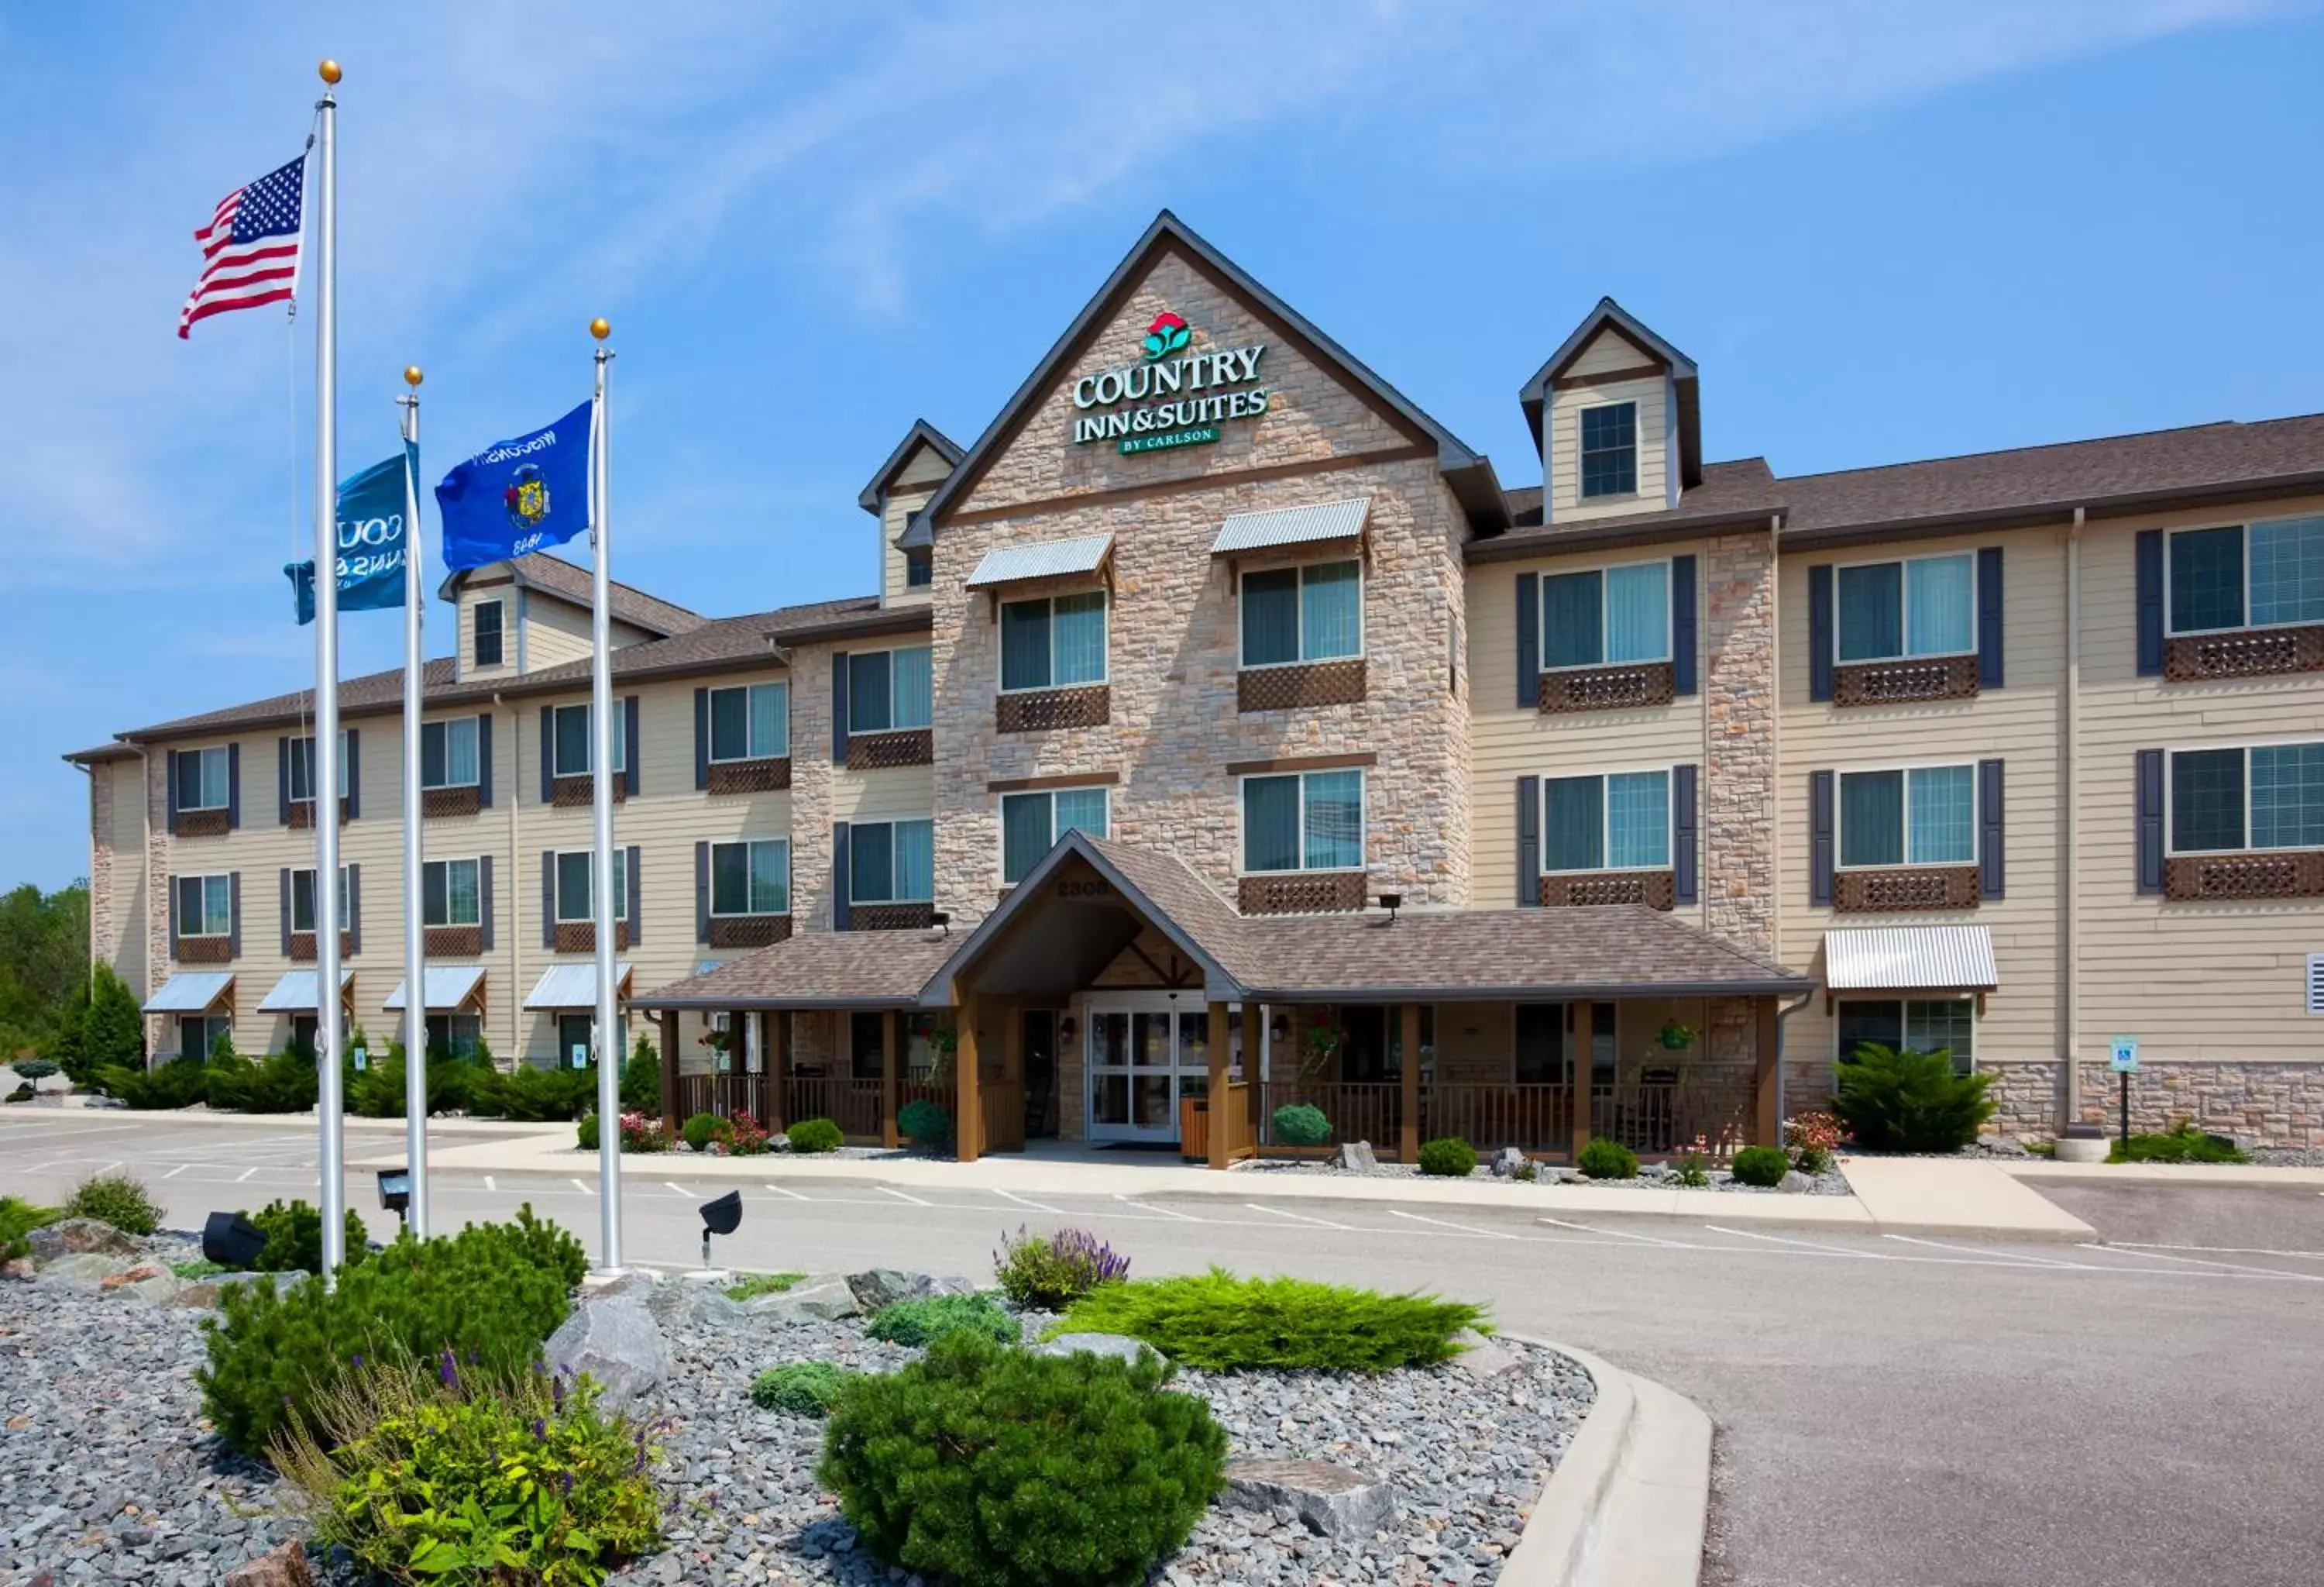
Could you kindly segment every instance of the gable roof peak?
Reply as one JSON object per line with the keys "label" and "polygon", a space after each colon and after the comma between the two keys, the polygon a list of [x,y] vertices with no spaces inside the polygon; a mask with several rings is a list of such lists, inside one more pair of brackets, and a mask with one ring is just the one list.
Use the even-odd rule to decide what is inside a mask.
{"label": "gable roof peak", "polygon": [[1702,484],[1699,403],[1699,371],[1693,360],[1628,311],[1612,295],[1604,295],[1520,390],[1519,397],[1537,453],[1544,441],[1544,418],[1554,384],[1563,373],[1591,346],[1601,333],[1609,331],[1630,345],[1646,360],[1664,369],[1674,385],[1677,401],[1683,486],[1691,489]]}
{"label": "gable roof peak", "polygon": [[961,447],[924,418],[917,419],[858,496],[859,506],[877,517],[883,512],[884,498],[899,475],[922,447],[935,451],[951,467],[957,467],[965,454]]}

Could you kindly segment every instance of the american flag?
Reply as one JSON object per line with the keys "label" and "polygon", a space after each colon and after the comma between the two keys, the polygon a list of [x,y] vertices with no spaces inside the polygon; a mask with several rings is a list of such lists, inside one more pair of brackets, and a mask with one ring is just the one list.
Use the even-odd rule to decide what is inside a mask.
{"label": "american flag", "polygon": [[181,310],[178,336],[186,340],[192,324],[211,315],[288,300],[293,293],[300,251],[304,154],[298,159],[226,195],[217,206],[211,222],[194,235],[206,258],[202,274]]}

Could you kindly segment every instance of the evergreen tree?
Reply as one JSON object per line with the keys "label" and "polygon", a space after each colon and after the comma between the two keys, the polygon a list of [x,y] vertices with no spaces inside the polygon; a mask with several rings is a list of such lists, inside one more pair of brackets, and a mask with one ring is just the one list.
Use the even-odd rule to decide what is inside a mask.
{"label": "evergreen tree", "polygon": [[143,1061],[144,1038],[142,1014],[135,996],[109,965],[100,964],[96,970],[96,986],[84,1022],[80,1059],[85,1068],[91,1071],[109,1066],[141,1067]]}

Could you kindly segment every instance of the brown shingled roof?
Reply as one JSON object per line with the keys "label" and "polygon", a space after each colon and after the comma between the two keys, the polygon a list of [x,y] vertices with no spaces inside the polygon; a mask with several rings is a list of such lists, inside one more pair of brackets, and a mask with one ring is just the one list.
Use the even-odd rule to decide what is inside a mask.
{"label": "brown shingled roof", "polygon": [[[662,637],[686,632],[709,621],[700,614],[618,580],[610,581],[611,614],[617,620]],[[520,585],[541,589],[586,609],[594,602],[594,576],[591,570],[547,553],[535,552],[504,562]],[[446,579],[439,592],[447,599],[453,598],[461,581],[477,569],[456,572]]]}
{"label": "brown shingled roof", "polygon": [[1706,465],[1702,484],[1686,492],[1676,508],[1544,524],[1541,514],[1541,491],[1508,493],[1513,516],[1525,510],[1514,529],[1499,536],[1471,542],[1465,554],[1472,563],[1545,555],[1569,547],[1765,523],[1782,507],[1781,491],[1764,458],[1754,457]]}
{"label": "brown shingled roof", "polygon": [[793,937],[707,972],[631,999],[631,1006],[641,1009],[801,1009],[917,1006],[923,988],[961,939],[932,931],[817,932]]}

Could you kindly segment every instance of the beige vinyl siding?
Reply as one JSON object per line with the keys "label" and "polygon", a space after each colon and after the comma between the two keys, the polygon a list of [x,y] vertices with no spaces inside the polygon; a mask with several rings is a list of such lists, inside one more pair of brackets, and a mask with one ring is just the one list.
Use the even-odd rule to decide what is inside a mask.
{"label": "beige vinyl siding", "polygon": [[2103,1060],[2112,1034],[2138,1035],[2142,1059],[2324,1061],[2324,1020],[2305,1014],[2301,983],[2307,955],[2324,952],[2324,900],[2172,902],[2135,891],[2135,752],[2324,738],[2324,676],[2299,675],[2218,682],[2172,683],[2135,675],[2135,544],[2138,529],[2205,526],[2324,512],[2324,497],[2254,504],[2238,516],[2212,512],[2144,518],[2086,529],[2082,550],[2083,608],[2080,891],[2081,992],[2079,1051],[2087,1061]]}
{"label": "beige vinyl siding", "polygon": [[[1665,506],[1668,382],[1660,373],[1638,380],[1555,390],[1545,421],[1544,466],[1551,521],[1562,522],[1659,510]],[[1580,413],[1584,410],[1623,402],[1636,402],[1637,487],[1636,495],[1594,498],[1585,503],[1580,497]]]}
{"label": "beige vinyl siding", "polygon": [[148,946],[146,924],[152,906],[147,865],[146,761],[140,756],[93,764],[91,778],[106,780],[111,798],[110,820],[106,829],[93,836],[109,850],[110,929],[105,940],[94,944],[95,955],[110,964],[134,992],[146,988]]}
{"label": "beige vinyl siding", "polygon": [[[586,605],[575,605],[535,589],[526,591],[521,613],[523,628],[523,666],[528,672],[536,672],[567,663],[588,660],[592,652],[592,611]],[[611,641],[616,650],[650,637],[632,625],[616,620],[610,626]]]}
{"label": "beige vinyl siding", "polygon": [[1655,359],[1624,337],[1609,329],[1602,329],[1561,374],[1562,377],[1587,377],[1644,367],[1654,364]]}
{"label": "beige vinyl siding", "polygon": [[[1664,768],[1705,761],[1704,706],[1700,693],[1655,708],[1546,715],[1517,702],[1517,580],[1525,574],[1549,575],[1701,552],[1699,542],[1642,549],[1573,554],[1519,563],[1489,563],[1471,567],[1466,576],[1471,763],[1472,904],[1482,909],[1509,908],[1517,897],[1516,779]],[[1697,574],[1697,632],[1703,633],[1704,580]],[[1700,926],[1703,914],[1699,905],[1679,909],[1676,917]]]}
{"label": "beige vinyl siding", "polygon": [[910,514],[924,504],[951,471],[951,466],[935,448],[923,444],[898,472],[878,526],[882,587],[885,604],[927,604],[931,597],[930,586],[910,587],[907,582],[906,558],[894,541],[905,530]]}
{"label": "beige vinyl siding", "polygon": [[[1999,985],[1987,998],[1975,1034],[1978,1062],[2054,1058],[2058,1047],[2059,695],[2064,674],[2062,531],[2023,530],[1891,545],[1784,554],[1780,568],[1781,753],[1777,807],[1782,826],[1779,958],[1820,977],[1826,929],[1940,923],[1977,923],[1992,933]],[[1844,709],[1809,699],[1808,569],[1812,566],[1976,550],[1989,544],[2004,546],[2005,687],[1968,701]],[[1810,905],[1812,848],[1810,775],[1816,771],[1968,763],[1997,757],[2004,761],[2005,897],[1969,909],[1917,916],[1840,914]],[[1795,1062],[1816,1061],[1832,1053],[1836,1027],[1821,995],[1787,1022],[1786,1048]]]}
{"label": "beige vinyl siding", "polygon": [[[457,676],[463,680],[514,676],[518,667],[521,606],[520,591],[505,574],[505,564],[495,569],[479,569],[475,577],[497,577],[503,581],[481,586],[464,581],[455,606]],[[494,667],[479,667],[475,661],[475,612],[477,605],[498,602],[502,609],[502,661]]]}

